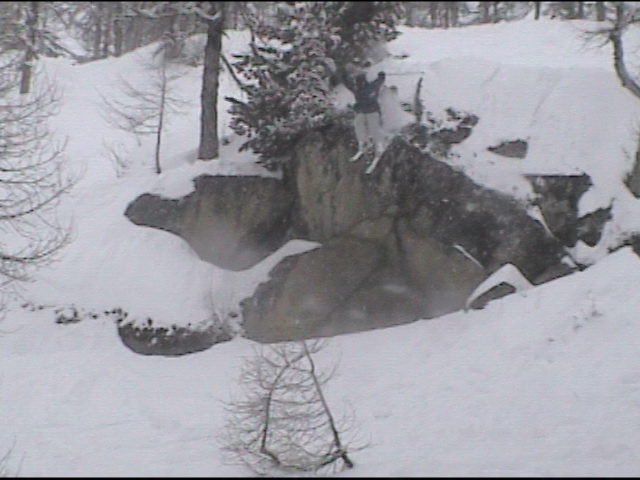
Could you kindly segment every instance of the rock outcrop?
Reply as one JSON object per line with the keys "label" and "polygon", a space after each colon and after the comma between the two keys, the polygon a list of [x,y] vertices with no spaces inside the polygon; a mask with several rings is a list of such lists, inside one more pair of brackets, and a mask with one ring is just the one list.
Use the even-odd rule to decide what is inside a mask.
{"label": "rock outcrop", "polygon": [[[565,246],[575,244],[577,239],[594,240],[597,236],[597,224],[606,220],[604,212],[596,213],[592,219],[577,218],[577,200],[591,183],[588,177],[571,179],[531,179],[540,196],[539,205],[552,233],[527,214],[526,206],[506,195],[480,186],[462,173],[427,153],[423,143],[429,142],[429,132],[424,129],[394,138],[371,175],[366,173],[365,161],[350,162],[357,144],[352,130],[341,124],[308,133],[297,143],[285,165],[284,181],[254,177],[198,177],[194,193],[178,201],[144,195],[132,203],[125,214],[135,223],[164,229],[184,237],[204,259],[224,268],[239,269],[251,267],[291,237],[321,242],[320,248],[284,259],[271,271],[269,280],[259,285],[254,295],[241,303],[242,320],[246,336],[264,342],[282,341],[378,328],[437,316],[463,308],[471,292],[492,273],[509,262],[518,268],[534,285],[573,271],[564,263]],[[459,116],[460,128],[448,132],[456,143],[469,136],[478,118]],[[508,286],[478,301],[479,305],[510,292]],[[433,142],[443,142],[434,130]]]}
{"label": "rock outcrop", "polygon": [[511,158],[523,159],[526,157],[528,149],[528,144],[526,141],[518,139],[519,140],[507,141],[503,142],[495,146],[490,146],[486,149],[491,152],[504,157]]}
{"label": "rock outcrop", "polygon": [[448,165],[429,156],[399,137],[394,140],[371,175],[365,174],[365,165],[348,161],[355,149],[352,136],[337,128],[314,132],[299,143],[290,160],[292,184],[296,187],[291,235],[323,243],[323,247],[287,260],[272,272],[271,279],[259,288],[253,297],[243,304],[244,325],[249,336],[264,342],[348,332],[403,323],[419,318],[430,318],[462,308],[469,295],[482,280],[505,263],[513,263],[532,281],[559,266],[565,254],[562,244],[526,213],[526,209],[511,197],[481,187]]}
{"label": "rock outcrop", "polygon": [[611,217],[610,212],[612,207],[602,208],[588,214],[579,217],[578,203],[581,197],[592,185],[590,177],[585,174],[580,175],[527,175],[537,196],[535,203],[540,209],[547,225],[553,234],[566,246],[572,247],[576,245],[577,241],[581,240],[590,246],[594,246],[599,242],[604,225]]}
{"label": "rock outcrop", "polygon": [[236,271],[248,268],[264,258],[281,246],[284,236],[288,230],[292,198],[279,179],[254,176],[211,176],[203,175],[194,180],[195,188],[192,193],[180,199],[167,199],[151,194],[144,194],[129,205],[125,212],[126,217],[137,225],[153,227],[173,233],[185,239],[201,258],[223,268]]}

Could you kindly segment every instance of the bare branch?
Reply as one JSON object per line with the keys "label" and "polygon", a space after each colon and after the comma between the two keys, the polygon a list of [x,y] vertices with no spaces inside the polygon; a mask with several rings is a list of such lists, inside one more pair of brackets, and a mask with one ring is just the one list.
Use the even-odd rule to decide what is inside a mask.
{"label": "bare branch", "polygon": [[327,344],[323,341],[311,341],[307,343],[283,343],[264,347],[243,365],[240,378],[244,391],[244,399],[229,402],[226,407],[229,416],[223,448],[230,454],[233,460],[246,465],[259,474],[271,474],[274,470],[300,472],[315,472],[328,468],[337,469],[339,460],[346,468],[353,468],[353,463],[347,454],[348,449],[340,437],[344,431],[342,423],[335,420],[321,388],[329,378],[318,371],[312,355],[318,352]]}
{"label": "bare branch", "polygon": [[27,282],[36,268],[54,260],[56,255],[70,240],[70,228],[61,224],[56,215],[56,208],[61,197],[70,190],[75,181],[63,167],[65,142],[55,143],[47,127],[47,118],[56,113],[60,95],[55,86],[44,78],[35,77],[34,87],[30,93],[18,96],[19,81],[16,75],[4,74],[11,68],[11,64],[3,64],[0,68],[0,228],[3,232],[3,239],[0,243],[0,286],[3,294],[16,286],[15,282]]}
{"label": "bare branch", "polygon": [[161,173],[161,154],[162,136],[167,123],[169,113],[180,113],[190,103],[172,94],[174,82],[181,77],[177,74],[169,72],[169,66],[165,51],[162,47],[156,62],[147,62],[146,66],[152,75],[152,81],[144,87],[136,87],[122,77],[119,80],[119,89],[124,99],[113,99],[99,92],[102,102],[102,114],[104,119],[114,127],[135,135],[140,145],[140,136],[155,135],[156,143],[154,152],[156,173]]}

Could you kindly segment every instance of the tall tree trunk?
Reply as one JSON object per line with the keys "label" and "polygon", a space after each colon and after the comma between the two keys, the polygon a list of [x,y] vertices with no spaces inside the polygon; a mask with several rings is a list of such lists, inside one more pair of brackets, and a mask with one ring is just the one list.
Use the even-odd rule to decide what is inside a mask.
{"label": "tall tree trunk", "polygon": [[224,2],[210,2],[209,14],[213,15],[218,11],[219,17],[215,20],[207,20],[207,42],[205,48],[203,78],[201,96],[201,120],[200,141],[198,159],[207,160],[217,158],[219,154],[219,142],[217,130],[218,124],[217,106],[218,100],[218,89],[221,51],[224,20]]}
{"label": "tall tree trunk", "polygon": [[458,26],[459,22],[459,6],[457,1],[453,1],[451,2],[450,3],[450,20],[451,26],[455,27]]}
{"label": "tall tree trunk", "polygon": [[123,10],[121,1],[116,1],[113,6],[114,10],[113,26],[114,42],[114,54],[117,58],[122,55],[123,47],[123,37],[122,18]]}
{"label": "tall tree trunk", "polygon": [[606,12],[605,5],[604,1],[597,1],[595,2],[596,10],[596,17],[597,21],[604,21],[606,18]]}
{"label": "tall tree trunk", "polygon": [[563,5],[566,9],[566,18],[571,19],[575,19],[576,17],[576,13],[575,2],[571,1],[567,2],[563,2]]}
{"label": "tall tree trunk", "polygon": [[443,22],[444,28],[449,28],[450,26],[450,7],[449,2],[445,2],[443,6],[443,11],[444,9],[443,16]]}
{"label": "tall tree trunk", "polygon": [[541,12],[541,1],[536,1],[534,2],[535,14],[534,19],[537,20],[539,20]]}
{"label": "tall tree trunk", "polygon": [[95,11],[94,10],[95,19],[94,17],[95,25],[95,29],[94,44],[93,49],[94,59],[99,59],[101,54],[102,38],[102,19],[103,7],[102,2],[96,2]]}
{"label": "tall tree trunk", "polygon": [[168,88],[167,81],[167,76],[166,69],[167,65],[166,50],[162,52],[161,79],[161,95],[159,108],[158,123],[156,134],[155,161],[155,166],[157,175],[161,173],[160,155],[162,135],[163,131],[167,89]]}
{"label": "tall tree trunk", "polygon": [[498,1],[494,1],[490,3],[492,3],[493,9],[492,18],[492,22],[495,23],[499,22],[500,18],[499,15],[499,11],[498,7],[500,2]]}
{"label": "tall tree trunk", "polygon": [[437,28],[439,25],[438,18],[439,6],[439,2],[429,2],[429,7],[431,23],[432,28]]}
{"label": "tall tree trunk", "polygon": [[21,68],[20,94],[27,94],[30,90],[33,67],[33,63],[36,57],[37,27],[39,6],[39,2],[33,1],[28,6],[26,22],[27,30],[27,43],[25,47],[24,59]]}
{"label": "tall tree trunk", "polygon": [[578,1],[577,4],[577,8],[576,17],[579,19],[584,19],[584,2],[582,1]]}
{"label": "tall tree trunk", "polygon": [[480,4],[482,11],[482,23],[489,23],[490,21],[490,2],[486,1],[480,2]]}
{"label": "tall tree trunk", "polygon": [[106,2],[103,12],[105,16],[104,27],[103,43],[102,50],[102,57],[106,59],[109,55],[109,51],[111,44],[111,40],[113,24],[113,2]]}
{"label": "tall tree trunk", "polygon": [[623,87],[629,90],[635,96],[640,100],[640,85],[631,76],[626,67],[624,60],[624,51],[622,39],[624,24],[625,6],[623,2],[617,2],[615,6],[616,12],[616,23],[614,29],[609,33],[609,38],[613,45],[614,67],[617,75]]}
{"label": "tall tree trunk", "polygon": [[416,8],[414,3],[412,2],[407,2],[405,7],[406,11],[406,25],[410,27],[415,27],[416,25],[415,19],[416,13]]}
{"label": "tall tree trunk", "polygon": [[133,18],[132,33],[132,44],[131,49],[139,48],[142,44],[142,41],[144,25],[144,20],[138,14]]}

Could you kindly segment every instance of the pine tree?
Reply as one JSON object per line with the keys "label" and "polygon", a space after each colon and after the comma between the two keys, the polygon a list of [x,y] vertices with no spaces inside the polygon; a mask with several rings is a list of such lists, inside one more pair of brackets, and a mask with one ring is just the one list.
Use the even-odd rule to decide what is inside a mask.
{"label": "pine tree", "polygon": [[[283,153],[299,133],[321,124],[330,107],[330,78],[335,66],[328,55],[331,42],[338,40],[324,29],[327,20],[324,10],[317,2],[309,2],[303,5],[298,5],[287,13],[288,19],[282,28],[262,24],[253,26],[254,35],[250,46],[252,52],[236,64],[236,68],[248,83],[244,87],[248,97],[247,103],[231,98],[232,105],[231,112],[234,116],[231,126],[236,133],[251,138],[243,146],[271,159]],[[285,48],[273,46],[275,40],[281,41]]]}
{"label": "pine tree", "polygon": [[240,56],[234,67],[242,78],[242,87],[247,100],[226,97],[232,104],[230,111],[233,116],[231,127],[235,133],[249,138],[241,148],[250,149],[261,156],[261,162],[269,168],[277,167],[282,157],[302,133],[330,122],[334,116],[330,94],[332,87],[340,77],[347,63],[364,64],[368,50],[375,42],[391,40],[397,35],[395,25],[401,11],[400,2],[293,2],[279,5],[276,21],[255,17],[248,19],[252,37],[249,54]]}

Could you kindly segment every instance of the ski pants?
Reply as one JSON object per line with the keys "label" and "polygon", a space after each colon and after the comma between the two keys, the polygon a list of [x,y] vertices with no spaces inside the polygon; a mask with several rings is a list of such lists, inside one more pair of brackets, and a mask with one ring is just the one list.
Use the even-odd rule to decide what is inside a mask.
{"label": "ski pants", "polygon": [[372,113],[357,113],[354,121],[354,125],[357,139],[358,139],[358,146],[360,151],[364,151],[368,145],[370,145],[377,149],[380,145],[382,141],[382,133],[381,124],[382,120],[379,112]]}

